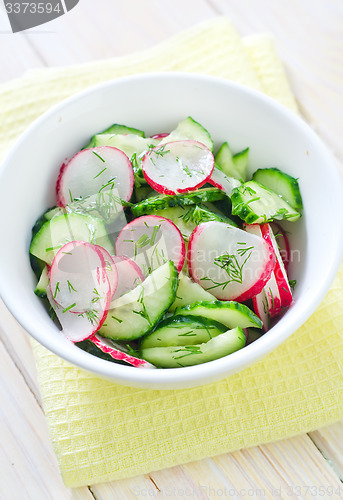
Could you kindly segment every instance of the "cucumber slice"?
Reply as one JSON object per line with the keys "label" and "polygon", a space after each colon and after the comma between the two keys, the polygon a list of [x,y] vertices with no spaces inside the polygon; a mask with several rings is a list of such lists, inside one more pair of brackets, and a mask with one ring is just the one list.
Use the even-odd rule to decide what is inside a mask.
{"label": "cucumber slice", "polygon": [[300,213],[294,209],[276,193],[254,181],[249,181],[239,187],[234,189],[231,196],[232,208],[232,214],[237,215],[248,224],[257,223],[264,223],[275,219],[280,220],[285,219],[291,221],[299,220]]}
{"label": "cucumber slice", "polygon": [[68,242],[73,241],[84,241],[99,245],[106,249],[110,254],[114,254],[114,248],[108,236],[104,222],[100,219],[89,216],[73,213],[75,214],[69,214],[57,216],[49,221],[46,221],[36,235],[32,239],[30,247],[30,253],[34,256],[48,264],[51,265],[55,255],[59,249]]}
{"label": "cucumber slice", "polygon": [[160,195],[148,198],[131,207],[132,212],[135,217],[147,214],[151,214],[160,209],[165,209],[169,207],[185,207],[190,205],[199,204],[206,202],[211,202],[224,199],[227,196],[219,189],[210,187],[212,188],[206,188],[198,189],[195,191],[183,194],[173,195]]}
{"label": "cucumber slice", "polygon": [[102,134],[130,134],[139,136],[144,138],[146,136],[145,135],[144,131],[131,127],[130,127],[123,125],[118,124],[114,124],[102,132]]}
{"label": "cucumber slice", "polygon": [[97,146],[110,146],[121,150],[129,157],[134,171],[136,188],[143,184],[147,184],[142,171],[141,161],[148,150],[156,146],[160,142],[156,139],[148,138],[144,138],[137,135],[130,134],[126,135],[116,134],[102,134],[94,136],[94,143],[92,147]]}
{"label": "cucumber slice", "polygon": [[245,181],[247,178],[247,173],[248,159],[249,147],[240,152],[235,155],[233,155],[229,146],[226,141],[221,147],[215,157],[215,162],[217,167],[221,170],[229,177],[233,177],[237,179]]}
{"label": "cucumber slice", "polygon": [[[111,135],[118,134],[122,135],[127,134],[136,135],[144,138],[145,136],[145,132],[135,128],[125,126],[125,125],[114,124],[99,134],[96,135],[102,135],[111,134]],[[96,138],[95,140],[96,134],[91,138],[90,143],[83,149],[93,148],[95,145]]]}
{"label": "cucumber slice", "polygon": [[223,357],[243,348],[246,342],[246,338],[241,328],[238,327],[221,334],[205,343],[185,346],[155,347],[142,349],[142,357],[156,366],[163,368],[175,368],[196,365],[211,361]]}
{"label": "cucumber slice", "polygon": [[253,175],[252,179],[267,188],[271,190],[277,194],[296,210],[301,211],[303,207],[302,199],[298,182],[295,178],[282,171],[277,168],[266,168],[264,169],[258,169]]}
{"label": "cucumber slice", "polygon": [[196,226],[203,222],[212,221],[214,220],[226,223],[237,227],[236,223],[227,217],[212,212],[205,206],[193,205],[185,208],[179,207],[171,207],[164,209],[156,210],[155,215],[167,218],[173,222],[179,229],[184,239],[188,241],[192,233]]}
{"label": "cucumber slice", "polygon": [[95,146],[109,146],[114,147],[123,151],[130,159],[135,153],[138,157],[158,144],[159,142],[158,140],[150,138],[144,138],[137,135],[130,134],[126,135],[116,134],[101,134],[94,137]]}
{"label": "cucumber slice", "polygon": [[104,324],[100,329],[99,334],[105,337],[115,340],[132,340],[141,337],[153,328],[174,301],[178,282],[178,274],[173,262],[169,261],[149,275],[143,283],[121,297],[113,301]]}
{"label": "cucumber slice", "polygon": [[54,217],[58,215],[62,215],[66,213],[64,208],[60,207],[55,207],[51,209],[44,213],[44,216],[46,220],[50,220]]}
{"label": "cucumber slice", "polygon": [[169,311],[174,312],[178,308],[194,303],[196,301],[212,301],[216,300],[214,296],[210,293],[203,289],[199,284],[192,281],[185,273],[181,272],[179,276],[179,283],[175,299],[172,305],[170,306]]}
{"label": "cucumber slice", "polygon": [[213,142],[211,137],[208,131],[201,125],[189,116],[186,119],[182,120],[172,132],[161,140],[159,144],[161,145],[169,142],[185,140],[194,140],[200,142],[206,146],[211,151],[213,151]]}
{"label": "cucumber slice", "polygon": [[203,317],[212,320],[216,321],[224,325],[228,328],[234,328],[238,326],[242,328],[254,327],[261,328],[262,326],[262,321],[245,305],[234,301],[221,301],[217,300],[212,302],[206,301],[201,301],[176,309],[175,314],[180,315]]}
{"label": "cucumber slice", "polygon": [[226,327],[218,323],[202,318],[182,316],[175,316],[162,321],[153,332],[142,339],[141,349],[156,347],[181,346],[188,345],[192,345],[206,342],[228,330]]}
{"label": "cucumber slice", "polygon": [[49,283],[48,272],[48,268],[49,267],[45,266],[41,274],[40,278],[34,291],[35,294],[40,298],[47,298],[47,295],[46,290]]}

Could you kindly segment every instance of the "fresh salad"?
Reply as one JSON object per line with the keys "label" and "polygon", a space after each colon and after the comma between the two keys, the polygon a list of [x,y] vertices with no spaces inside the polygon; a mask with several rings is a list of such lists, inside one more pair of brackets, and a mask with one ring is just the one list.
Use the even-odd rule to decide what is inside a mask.
{"label": "fresh salad", "polygon": [[281,221],[296,221],[301,216],[302,200],[297,180],[275,167],[260,168],[248,180],[247,175],[249,148],[234,154],[226,141],[214,155],[212,138],[206,129],[189,116],[180,122],[173,131],[148,137],[141,130],[117,124],[92,137],[90,143],[61,167],[56,186],[56,205],[44,213],[35,223],[30,248],[31,265],[38,279],[35,293],[47,303],[51,317],[60,327],[63,335],[81,349],[107,360],[139,368],[176,368],[200,364],[229,355],[264,334],[292,302],[293,283],[289,281],[287,272],[291,248]]}

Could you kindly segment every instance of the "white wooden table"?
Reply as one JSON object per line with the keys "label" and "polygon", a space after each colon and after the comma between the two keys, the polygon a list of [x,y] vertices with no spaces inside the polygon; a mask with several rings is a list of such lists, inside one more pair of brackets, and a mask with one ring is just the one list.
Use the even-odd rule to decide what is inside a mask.
{"label": "white wooden table", "polygon": [[[14,35],[9,33],[9,26],[4,11],[0,8],[0,81],[4,82],[21,75],[29,68],[71,64],[121,55],[149,47],[175,33],[219,14],[226,14],[233,20],[241,35],[264,31],[275,35],[278,50],[284,62],[303,115],[324,140],[336,159],[341,173],[343,154],[343,4],[340,0],[177,0],[80,0],[79,5],[67,15],[29,32]],[[35,374],[35,368],[27,336],[0,302],[0,499],[47,499],[122,500],[141,497],[236,498],[343,498],[343,424],[339,423],[306,435],[173,468],[133,479],[69,490],[63,485],[49,439],[45,418],[42,409]]]}

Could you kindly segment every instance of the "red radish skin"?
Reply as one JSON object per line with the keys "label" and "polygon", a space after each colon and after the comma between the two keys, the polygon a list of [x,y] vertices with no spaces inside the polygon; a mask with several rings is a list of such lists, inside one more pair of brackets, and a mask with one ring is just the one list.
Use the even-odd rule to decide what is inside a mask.
{"label": "red radish skin", "polygon": [[139,284],[144,281],[144,276],[142,272],[136,263],[132,260],[125,256],[121,255],[111,257],[116,266],[118,274],[118,285],[112,300],[114,300],[120,297],[126,293],[134,289]]}
{"label": "red radish skin", "polygon": [[119,234],[115,244],[115,250],[117,255],[123,255],[131,259],[136,263],[143,273],[144,278],[155,269],[159,267],[167,260],[172,260],[180,273],[185,260],[185,244],[180,231],[169,219],[154,215],[147,215],[138,218],[132,221],[123,228]]}
{"label": "red radish skin", "polygon": [[276,241],[271,228],[269,224],[262,224],[261,227],[262,234],[264,239],[272,244],[276,258],[276,262],[274,272],[278,287],[281,301],[281,307],[288,307],[293,301],[293,297],[291,288],[288,280],[287,273],[282,260]]}
{"label": "red radish skin", "polygon": [[98,245],[94,245],[97,249],[102,255],[104,259],[105,264],[105,268],[107,276],[108,277],[111,289],[111,297],[113,298],[117,289],[119,280],[118,270],[113,257],[111,256],[107,250],[102,247]]}
{"label": "red radish skin", "polygon": [[[64,310],[69,310],[74,313],[83,313],[94,308],[99,309],[106,299],[108,293],[111,293],[111,287],[106,271],[106,264],[103,253],[99,247],[83,241],[74,241],[66,244],[58,251],[52,263],[49,275],[49,284],[52,296],[57,304]],[[116,268],[112,271],[116,276]]]}
{"label": "red radish skin", "polygon": [[[212,221],[197,225],[190,238],[187,255],[187,260],[189,272],[192,278],[205,289],[221,300],[232,300],[243,302],[258,294],[269,280],[275,264],[275,257],[272,246],[259,237],[249,234],[242,230],[221,222]],[[236,268],[231,272],[233,262]]]}
{"label": "red radish skin", "polygon": [[[77,198],[83,198],[94,195],[101,191],[113,191],[116,196],[125,201],[129,201],[132,195],[134,184],[134,175],[132,166],[128,157],[119,149],[108,146],[102,146],[83,150],[73,156],[69,162],[62,165],[56,185],[57,199],[58,206],[63,207],[72,202]],[[104,189],[108,186],[108,190]]]}
{"label": "red radish skin", "polygon": [[211,175],[214,167],[214,157],[210,150],[200,142],[191,140],[168,142],[159,147],[159,145],[152,149],[143,157],[142,164],[143,175],[150,186],[159,193],[173,195],[192,191],[202,186],[207,182]]}
{"label": "red radish skin", "polygon": [[210,178],[208,180],[209,183],[225,192],[229,196],[231,196],[232,190],[237,187],[241,185],[241,182],[235,178],[226,176],[220,169],[214,167],[213,171]]}
{"label": "red radish skin", "polygon": [[56,184],[57,204],[58,207],[64,208],[66,205],[66,200],[61,196],[59,194],[61,191],[61,184],[65,170],[66,170],[67,164],[68,162],[66,161],[61,165],[58,177]]}
{"label": "red radish skin", "polygon": [[284,264],[286,271],[288,271],[288,267],[290,260],[290,246],[288,238],[286,233],[280,225],[273,221],[270,225],[279,248],[280,254]]}
{"label": "red radish skin", "polygon": [[114,360],[120,360],[125,362],[135,367],[139,368],[143,368],[148,369],[155,368],[155,366],[144,360],[131,355],[124,351],[122,346],[120,346],[97,335],[94,335],[88,339],[91,341],[103,352],[110,355]]}
{"label": "red radish skin", "polygon": [[277,282],[275,276],[274,271],[273,271],[269,280],[265,286],[264,289],[267,297],[268,303],[269,314],[271,318],[275,318],[281,314],[281,299],[279,291]]}
{"label": "red radish skin", "polygon": [[169,135],[169,133],[161,133],[159,134],[158,134],[151,136],[152,139],[161,140]]}

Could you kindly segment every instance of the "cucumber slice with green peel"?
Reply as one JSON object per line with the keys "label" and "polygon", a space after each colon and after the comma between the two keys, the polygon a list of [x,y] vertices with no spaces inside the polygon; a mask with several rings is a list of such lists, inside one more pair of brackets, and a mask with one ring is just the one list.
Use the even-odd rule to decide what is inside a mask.
{"label": "cucumber slice with green peel", "polygon": [[188,345],[192,345],[206,342],[226,331],[227,331],[227,328],[219,323],[202,318],[182,316],[175,316],[162,321],[153,332],[142,339],[141,345],[141,349],[156,347],[181,346]]}
{"label": "cucumber slice with green peel", "polygon": [[223,173],[229,177],[233,177],[240,180],[246,181],[247,177],[248,156],[249,152],[249,148],[247,148],[237,154],[233,155],[231,149],[226,141],[221,147],[215,157],[215,161],[216,165]]}
{"label": "cucumber slice with green peel", "polygon": [[49,283],[48,271],[48,267],[46,266],[45,266],[41,274],[40,278],[34,291],[35,294],[40,298],[47,298],[47,295],[46,290]]}
{"label": "cucumber slice with green peel", "polygon": [[89,143],[84,149],[93,148],[96,144],[96,135],[106,135],[110,134],[112,135],[117,134],[124,135],[128,134],[132,135],[136,135],[145,138],[145,132],[135,128],[125,126],[125,125],[114,124],[99,134],[94,135],[91,139]]}
{"label": "cucumber slice with green peel", "polygon": [[201,301],[176,309],[175,314],[180,315],[203,317],[220,323],[224,325],[228,328],[234,328],[238,326],[242,328],[247,328],[251,327],[262,328],[262,322],[246,305],[233,301],[217,301]]}
{"label": "cucumber slice with green peel", "polygon": [[258,169],[253,175],[252,179],[260,184],[276,193],[284,200],[296,210],[301,211],[303,207],[302,199],[298,182],[295,178],[282,171],[277,168],[266,168],[264,169]]}
{"label": "cucumber slice with green peel", "polygon": [[249,156],[249,147],[235,154],[232,158],[233,163],[238,176],[237,178],[241,179],[245,181],[247,178],[247,171]]}
{"label": "cucumber slice with green peel", "polygon": [[178,274],[175,265],[169,261],[151,273],[143,282],[130,292],[113,301],[105,321],[99,332],[100,335],[115,340],[133,340],[142,336],[151,330],[161,318],[166,311],[174,301],[178,283]]}
{"label": "cucumber slice with green peel", "polygon": [[44,216],[46,220],[50,220],[54,217],[60,215],[62,215],[66,213],[65,209],[61,207],[55,207],[51,209],[44,213]]}
{"label": "cucumber slice with green peel", "polygon": [[179,276],[179,283],[175,299],[172,305],[170,306],[169,311],[174,312],[178,308],[194,303],[196,301],[212,301],[216,300],[214,296],[210,293],[203,289],[199,284],[194,282],[182,271]]}
{"label": "cucumber slice with green peel", "polygon": [[187,193],[175,195],[160,195],[148,198],[138,203],[131,207],[131,211],[135,217],[147,214],[153,214],[156,210],[163,209],[170,207],[185,207],[191,205],[200,204],[206,202],[211,202],[221,200],[227,197],[220,189],[214,188],[210,188],[206,188],[198,189],[195,191]]}
{"label": "cucumber slice with green peel", "polygon": [[106,249],[110,254],[114,254],[114,247],[108,236],[105,224],[101,219],[85,215],[77,214],[66,214],[57,216],[43,224],[41,228],[33,238],[30,247],[30,253],[34,256],[48,264],[51,265],[55,255],[60,248],[69,241],[83,241],[99,245]]}
{"label": "cucumber slice with green peel", "polygon": [[130,134],[139,136],[144,138],[146,134],[142,130],[127,126],[119,124],[114,124],[112,125],[102,132],[102,134],[122,134],[122,135],[126,134]]}
{"label": "cucumber slice with green peel", "polygon": [[237,327],[219,335],[207,342],[193,345],[183,346],[157,347],[146,348],[141,350],[143,358],[156,366],[163,368],[176,368],[195,365],[204,363],[218,359],[228,355],[244,347],[246,343],[246,338],[241,328]]}
{"label": "cucumber slice with green peel", "polygon": [[204,127],[189,116],[185,119],[180,122],[174,130],[160,141],[160,145],[164,144],[168,142],[186,140],[194,140],[200,142],[206,146],[211,151],[213,151],[213,141],[208,131]]}
{"label": "cucumber slice with green peel", "polygon": [[233,225],[237,227],[236,223],[227,217],[211,211],[204,205],[193,205],[186,207],[172,207],[155,211],[154,215],[165,217],[173,222],[177,226],[185,240],[188,241],[195,227],[202,222],[213,221],[218,221]]}
{"label": "cucumber slice with green peel", "polygon": [[232,214],[238,216],[248,224],[257,223],[263,223],[274,220],[280,220],[285,219],[291,221],[295,221],[299,219],[301,214],[293,208],[277,194],[269,189],[254,181],[250,181],[234,189],[231,196],[232,208]]}
{"label": "cucumber slice with green peel", "polygon": [[137,135],[130,134],[126,135],[116,134],[101,134],[94,137],[95,147],[103,146],[107,146],[114,147],[123,151],[130,159],[134,154],[138,157],[152,148],[156,146],[159,142],[158,140],[150,138],[144,138]]}

